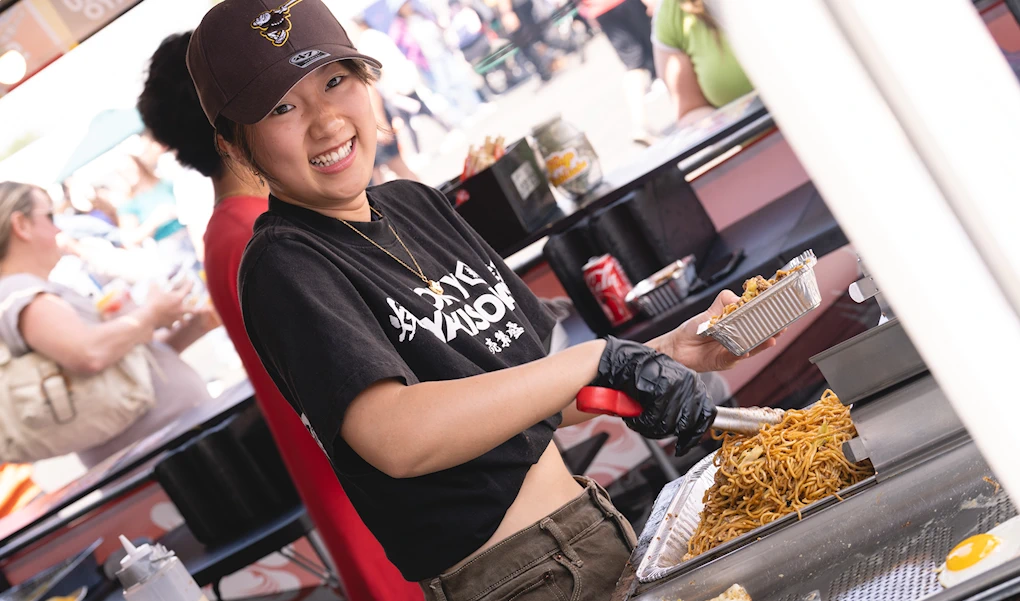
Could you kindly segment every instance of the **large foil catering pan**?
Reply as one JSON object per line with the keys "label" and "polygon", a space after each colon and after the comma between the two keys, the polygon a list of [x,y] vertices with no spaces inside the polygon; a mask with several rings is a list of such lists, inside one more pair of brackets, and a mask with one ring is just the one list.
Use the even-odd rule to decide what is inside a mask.
{"label": "large foil catering pan", "polygon": [[[824,498],[802,509],[800,517],[794,512],[724,543],[702,554],[684,561],[684,557],[688,551],[688,543],[698,526],[703,508],[705,492],[714,484],[717,468],[714,464],[715,451],[693,466],[686,474],[648,546],[648,550],[638,566],[636,573],[638,580],[643,583],[650,583],[667,577],[691,571],[719,557],[735,551],[785,527],[839,502],[835,495]],[[876,477],[872,476],[838,493],[844,499],[875,483]]]}

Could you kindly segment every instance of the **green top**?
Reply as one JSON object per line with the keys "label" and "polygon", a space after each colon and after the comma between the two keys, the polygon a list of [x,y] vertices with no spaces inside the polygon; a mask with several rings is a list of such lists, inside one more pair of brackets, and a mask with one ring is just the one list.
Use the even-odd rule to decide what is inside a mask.
{"label": "green top", "polygon": [[654,22],[654,36],[657,42],[686,54],[692,62],[699,85],[705,98],[715,107],[720,107],[752,91],[753,87],[737,61],[725,37],[713,30],[701,19],[685,12],[681,7],[681,0],[662,0]]}

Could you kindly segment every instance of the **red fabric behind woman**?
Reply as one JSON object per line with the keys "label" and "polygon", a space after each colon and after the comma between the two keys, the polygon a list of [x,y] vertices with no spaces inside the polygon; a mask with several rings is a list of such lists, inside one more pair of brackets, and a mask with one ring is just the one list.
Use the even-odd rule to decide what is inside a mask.
{"label": "red fabric behind woman", "polygon": [[254,221],[268,208],[268,198],[234,196],[222,200],[215,208],[205,232],[205,266],[210,296],[240,357],[255,391],[258,404],[280,449],[281,454],[308,511],[337,567],[350,601],[421,601],[423,596],[417,584],[407,582],[387,559],[381,546],[360,519],[340,485],[326,457],[310,436],[297,415],[275,386],[247,337],[238,297],[237,276],[243,252],[252,234]]}

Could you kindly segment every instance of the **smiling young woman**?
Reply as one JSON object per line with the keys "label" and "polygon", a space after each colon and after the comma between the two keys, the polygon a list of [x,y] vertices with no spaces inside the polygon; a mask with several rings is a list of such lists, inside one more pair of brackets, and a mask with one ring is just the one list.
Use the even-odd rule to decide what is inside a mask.
{"label": "smiling young woman", "polygon": [[[364,187],[356,184],[364,178],[366,168],[370,179],[373,166],[378,126],[368,98],[368,87],[377,79],[368,64],[358,61],[341,61],[327,64],[296,84],[266,118],[252,125],[245,125],[220,115],[216,122],[216,130],[245,164],[250,165],[257,174],[271,179],[281,200],[312,209],[318,207],[328,209],[337,204],[338,196],[352,194],[340,200],[346,201],[361,195],[362,211],[367,209],[364,199]],[[343,179],[353,187],[338,186],[329,176],[347,171]],[[320,104],[315,98],[318,94],[333,101]],[[299,138],[294,134],[298,128],[303,128],[308,134]],[[273,165],[272,169],[263,168],[264,163]]]}
{"label": "smiling young woman", "polygon": [[[551,440],[555,428],[591,418],[574,408],[575,394],[588,384],[622,390],[640,402],[645,412],[627,425],[648,437],[678,436],[680,448],[696,442],[708,427],[714,410],[696,373],[728,368],[739,360],[713,341],[695,335],[699,317],[646,346],[613,338],[585,343],[547,357],[553,320],[528,288],[434,188],[403,180],[370,188],[377,128],[368,87],[380,63],[359,53],[321,0],[295,0],[260,14],[264,3],[225,0],[207,14],[191,38],[187,62],[205,112],[230,156],[265,177],[271,192],[268,211],[258,219],[239,272],[239,295],[247,333],[270,375],[323,449],[356,509],[406,579],[419,582],[428,599],[437,601],[502,600],[528,593],[528,599],[607,599],[635,544],[632,529],[597,483],[571,477]],[[737,298],[724,292],[712,311]]]}

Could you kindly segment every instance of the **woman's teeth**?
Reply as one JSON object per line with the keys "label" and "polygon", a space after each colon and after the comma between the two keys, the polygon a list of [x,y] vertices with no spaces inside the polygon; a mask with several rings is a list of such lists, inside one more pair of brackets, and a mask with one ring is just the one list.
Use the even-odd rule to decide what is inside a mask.
{"label": "woman's teeth", "polygon": [[321,167],[329,167],[347,157],[351,152],[353,144],[353,138],[345,144],[345,145],[334,151],[328,152],[312,158],[310,162],[314,165]]}

